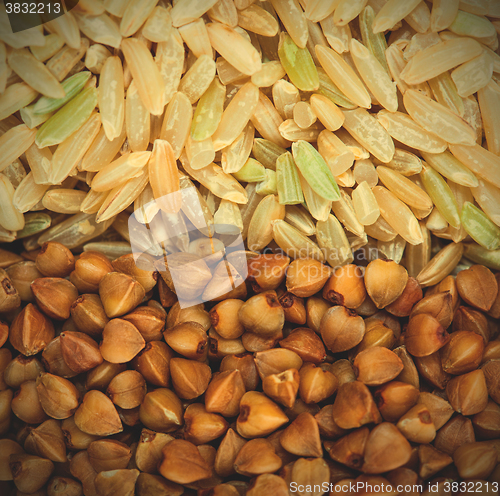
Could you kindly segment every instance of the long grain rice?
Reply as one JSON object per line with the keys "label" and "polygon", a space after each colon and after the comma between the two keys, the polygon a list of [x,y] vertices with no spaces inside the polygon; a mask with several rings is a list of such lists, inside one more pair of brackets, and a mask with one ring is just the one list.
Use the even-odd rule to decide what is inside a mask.
{"label": "long grain rice", "polygon": [[299,48],[305,48],[307,42],[308,36],[307,21],[303,11],[297,0],[270,0],[270,2],[290,36]]}
{"label": "long grain rice", "polygon": [[471,127],[462,119],[442,105],[420,93],[413,90],[408,90],[403,97],[406,110],[414,120],[427,130],[435,134],[450,144],[472,145],[475,141],[475,135]]}
{"label": "long grain rice", "polygon": [[325,47],[317,46],[316,53],[323,68],[331,79],[350,100],[362,107],[367,108],[371,108],[371,99],[365,87],[359,78],[348,64],[334,51]]}
{"label": "long grain rice", "polygon": [[261,70],[262,66],[260,55],[250,42],[248,41],[235,30],[230,27],[217,23],[209,23],[207,27],[209,37],[212,47],[218,52],[232,65],[244,74],[251,75]]}
{"label": "long grain rice", "polygon": [[143,103],[150,113],[154,115],[159,115],[163,112],[164,104],[164,96],[165,86],[159,70],[155,63],[151,54],[147,47],[136,39],[130,38],[123,41],[121,45],[124,55],[133,77],[136,83],[139,94]]}
{"label": "long grain rice", "polygon": [[260,35],[271,37],[277,35],[279,28],[279,24],[273,15],[255,3],[253,3],[246,8],[238,10],[237,14],[238,16],[238,25],[242,28]]}

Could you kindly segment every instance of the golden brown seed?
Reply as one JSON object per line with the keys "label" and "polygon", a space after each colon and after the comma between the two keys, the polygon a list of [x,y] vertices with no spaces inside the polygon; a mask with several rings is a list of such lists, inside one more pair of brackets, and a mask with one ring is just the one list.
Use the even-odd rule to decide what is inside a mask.
{"label": "golden brown seed", "polygon": [[238,313],[241,307],[245,303],[241,300],[235,299],[227,299],[217,304],[209,313],[211,324],[215,330],[222,338],[229,339],[234,339],[240,337],[244,331],[244,326],[239,322]]}
{"label": "golden brown seed", "polygon": [[337,268],[326,284],[323,289],[323,297],[335,305],[341,305],[351,309],[355,309],[361,306],[366,297],[366,293],[365,284],[363,280],[363,271],[356,265],[349,264],[344,266]]}
{"label": "golden brown seed", "polygon": [[181,496],[184,491],[183,486],[177,484],[166,480],[164,477],[157,475],[153,475],[150,473],[141,472],[138,477],[136,483],[136,494],[139,496],[154,496],[160,494],[176,496]]}
{"label": "golden brown seed", "polygon": [[461,415],[458,415],[451,418],[437,433],[434,443],[435,448],[450,455],[452,455],[457,448],[464,444],[470,443],[475,441],[475,434],[471,420]]}
{"label": "golden brown seed", "polygon": [[472,371],[479,367],[481,362],[484,350],[484,340],[480,335],[470,331],[459,331],[451,333],[449,342],[441,349],[441,357],[444,371],[451,374],[457,375]]}
{"label": "golden brown seed", "polygon": [[497,453],[495,448],[484,443],[476,442],[477,443],[465,444],[458,448],[453,454],[453,460],[461,478],[466,479],[487,479],[497,464]]}
{"label": "golden brown seed", "polygon": [[[180,252],[178,253],[170,254],[165,262],[166,270],[158,270],[161,276],[169,288],[176,293],[179,298],[189,301],[195,300],[203,294],[204,290],[212,278],[212,274],[206,262],[196,254]],[[188,271],[186,265],[190,266]],[[176,281],[174,286],[174,280]]]}
{"label": "golden brown seed", "polygon": [[47,416],[40,402],[35,381],[26,381],[21,385],[19,390],[15,394],[12,400],[11,407],[14,414],[24,422],[31,424],[37,424],[46,420]]}
{"label": "golden brown seed", "polygon": [[309,457],[322,457],[322,449],[318,424],[315,418],[309,412],[303,412],[281,433],[280,442],[283,448],[289,452],[298,456]]}
{"label": "golden brown seed", "polygon": [[[134,278],[141,283],[146,292],[150,291],[157,283],[158,276],[156,271],[150,271],[141,269],[136,262],[134,258],[134,254],[130,253],[130,254],[123,255],[111,262],[115,271],[124,273]],[[141,257],[147,257],[147,254],[142,254]],[[154,262],[151,257],[150,259],[152,264]]]}
{"label": "golden brown seed", "polygon": [[9,251],[2,249],[0,249],[0,268],[5,268],[16,263],[23,261],[24,259],[23,257],[19,255]]}
{"label": "golden brown seed", "polygon": [[208,353],[208,341],[206,332],[202,325],[196,322],[185,322],[177,324],[173,327],[166,329],[163,335],[166,342],[173,350],[189,359],[200,360],[204,360]]}
{"label": "golden brown seed", "polygon": [[365,334],[365,323],[362,317],[358,315],[353,311],[341,306],[334,306],[326,311],[320,323],[320,330],[321,336],[327,348],[332,352],[337,353],[349,350],[361,343]]}
{"label": "golden brown seed", "polygon": [[101,439],[91,443],[87,450],[89,457],[89,461],[96,472],[121,469],[126,468],[131,458],[132,454],[130,448],[125,444],[115,440],[109,439]]}
{"label": "golden brown seed", "polygon": [[86,376],[85,386],[87,390],[94,389],[105,390],[113,378],[126,370],[126,364],[113,364],[104,360],[100,365],[89,371]]}
{"label": "golden brown seed", "polygon": [[[499,291],[488,313],[490,316],[496,319],[500,318],[500,291]],[[497,280],[497,285],[499,284],[500,280],[500,275],[497,273],[495,276],[496,282]]]}
{"label": "golden brown seed", "polygon": [[2,268],[0,268],[0,312],[9,312],[18,308],[21,304],[21,297],[16,288],[12,282],[7,272]]}
{"label": "golden brown seed", "polygon": [[140,283],[130,276],[117,272],[109,272],[102,277],[99,286],[99,294],[106,313],[109,318],[113,318],[121,316],[129,312],[139,305],[143,299],[145,295],[144,287]]}
{"label": "golden brown seed", "polygon": [[319,485],[320,487],[324,484],[329,482],[329,469],[327,464],[323,458],[312,458],[314,459],[299,458],[293,465],[290,476],[290,482],[294,482],[298,486],[310,486]]}
{"label": "golden brown seed", "polygon": [[6,348],[0,348],[0,390],[3,390],[7,389],[8,385],[5,381],[5,371],[12,359],[12,353]]}
{"label": "golden brown seed", "polygon": [[123,409],[117,406],[116,408],[119,416],[122,423],[128,426],[132,427],[136,426],[140,424],[140,406],[132,409]]}
{"label": "golden brown seed", "polygon": [[496,359],[495,360],[491,360],[483,364],[481,368],[484,374],[489,395],[495,402],[500,403],[500,360]]}
{"label": "golden brown seed", "polygon": [[486,363],[487,361],[492,360],[499,359],[500,357],[500,341],[490,341],[485,347],[484,353],[483,356],[482,363]]}
{"label": "golden brown seed", "polygon": [[265,377],[262,382],[263,392],[272,399],[290,409],[294,405],[299,386],[300,377],[297,369],[290,369],[278,374],[272,374]]}
{"label": "golden brown seed", "polygon": [[382,419],[368,387],[359,381],[354,382],[346,383],[339,387],[333,406],[333,419],[338,426],[344,429],[348,429],[357,428],[369,423],[379,423]]}
{"label": "golden brown seed", "polygon": [[362,471],[366,473],[374,474],[386,472],[394,469],[406,464],[410,458],[412,450],[411,446],[407,440],[393,424],[384,422],[374,428],[370,433],[366,442]]}
{"label": "golden brown seed", "polygon": [[279,340],[283,338],[283,332],[279,331],[271,336],[269,337],[263,337],[257,334],[250,332],[246,331],[241,337],[241,342],[243,346],[246,351],[255,353],[257,352],[266,351],[275,348]]}
{"label": "golden brown seed", "polygon": [[364,453],[366,444],[369,434],[369,430],[366,426],[352,431],[335,442],[331,442],[325,443],[325,447],[330,457],[334,460],[356,470],[360,470],[363,465],[364,459]]}
{"label": "golden brown seed", "polygon": [[275,472],[281,468],[282,461],[275,451],[270,442],[265,439],[252,439],[245,444],[240,450],[235,460],[234,465],[236,472],[249,477],[266,473],[271,473]]}
{"label": "golden brown seed", "polygon": [[403,369],[403,364],[400,358],[392,351],[384,347],[371,347],[357,354],[354,361],[354,370],[359,380],[367,385],[372,386],[383,384],[396,378]]}
{"label": "golden brown seed", "polygon": [[160,388],[146,394],[143,402],[140,407],[140,420],[146,427],[154,431],[169,433],[176,430],[183,424],[183,410],[181,402],[174,392],[165,388]]}
{"label": "golden brown seed", "polygon": [[60,334],[60,340],[61,352],[64,360],[68,367],[76,373],[80,373],[88,371],[101,364],[103,360],[97,344],[91,337],[84,333],[67,331]]}
{"label": "golden brown seed", "polygon": [[414,362],[412,358],[407,351],[404,345],[393,349],[394,353],[402,360],[403,364],[403,370],[397,378],[399,381],[407,383],[412,385],[418,389],[420,384],[418,372]]}
{"label": "golden brown seed", "polygon": [[55,333],[52,323],[47,317],[40,313],[36,306],[28,304],[15,319],[11,325],[9,339],[12,346],[18,351],[26,356],[31,356],[36,354],[43,350],[54,337]]}
{"label": "golden brown seed", "polygon": [[165,326],[165,313],[162,307],[162,310],[149,306],[142,306],[137,308],[127,315],[123,316],[123,320],[128,321],[136,327],[146,342],[161,340]]}
{"label": "golden brown seed", "polygon": [[11,454],[9,463],[13,478],[14,483],[19,492],[28,493],[34,493],[43,487],[50,477],[54,469],[54,464],[50,460],[27,454]]}
{"label": "golden brown seed", "polygon": [[390,329],[391,329],[395,337],[398,338],[401,336],[401,325],[399,320],[384,310],[382,310],[367,319],[366,320],[366,327],[368,332],[372,327],[376,327],[381,323]]}
{"label": "golden brown seed", "polygon": [[422,391],[418,397],[418,403],[424,404],[429,411],[432,420],[436,430],[439,430],[450,418],[453,415],[454,411],[449,402],[439,396],[438,395]]}
{"label": "golden brown seed", "polygon": [[468,373],[455,377],[449,381],[446,387],[447,396],[450,403],[456,411],[466,416],[473,415],[482,411],[487,406],[488,400],[488,391],[484,373],[480,368]]}
{"label": "golden brown seed", "polygon": [[427,314],[419,314],[410,319],[404,338],[406,348],[410,354],[416,357],[422,357],[430,355],[434,353],[444,346],[449,341],[450,336],[437,320],[433,317]]}
{"label": "golden brown seed", "polygon": [[348,360],[344,359],[340,359],[329,365],[329,370],[336,376],[339,382],[339,387],[344,384],[350,382],[356,381],[356,377],[353,368],[352,363]]}
{"label": "golden brown seed", "polygon": [[13,396],[13,390],[7,389],[3,391],[0,391],[0,435],[4,434],[9,430],[11,419],[12,414],[11,409],[11,404]]}
{"label": "golden brown seed", "polygon": [[106,274],[114,270],[112,264],[106,256],[98,252],[88,251],[81,254],[76,261],[74,270],[70,275],[71,282],[76,286],[80,293],[97,293],[99,290],[99,283]]}
{"label": "golden brown seed", "polygon": [[122,319],[112,319],[106,325],[103,331],[102,337],[102,341],[99,348],[103,358],[112,363],[123,363],[128,362],[134,358],[145,346],[145,340],[135,326],[131,323]]}
{"label": "golden brown seed", "polygon": [[120,494],[126,496],[133,496],[135,492],[135,487],[136,481],[139,475],[139,471],[135,469],[120,469],[118,470],[112,470],[98,473],[95,479],[95,485],[98,496],[112,496],[116,494]]}
{"label": "golden brown seed", "polygon": [[390,349],[396,344],[396,337],[392,329],[380,321],[379,322],[375,322],[369,327],[367,327],[363,338],[359,345],[357,346],[349,353],[350,357],[354,357],[358,353],[373,346],[382,346]]}
{"label": "golden brown seed", "polygon": [[36,280],[31,284],[31,288],[38,306],[47,316],[53,319],[60,320],[68,319],[70,315],[70,309],[72,304],[78,297],[78,292],[75,286],[69,281],[65,279],[44,277]]}
{"label": "golden brown seed", "polygon": [[308,298],[306,302],[306,321],[307,327],[313,329],[316,333],[320,333],[320,324],[321,320],[325,313],[331,306],[328,302],[321,298],[312,296]]}
{"label": "golden brown seed", "polygon": [[172,307],[167,315],[166,328],[167,330],[181,323],[188,322],[195,322],[201,325],[205,331],[208,331],[211,325],[210,318],[208,312],[204,310],[204,305],[200,304],[185,308],[181,308],[179,303],[177,301]]}
{"label": "golden brown seed", "polygon": [[160,277],[157,282],[158,291],[161,305],[165,308],[172,307],[177,301],[177,297],[175,293],[168,287],[164,280]]}
{"label": "golden brown seed", "polygon": [[431,384],[440,389],[444,389],[449,380],[451,379],[451,375],[446,373],[443,369],[441,358],[439,352],[436,352],[432,354],[424,357],[415,357],[414,360],[416,367],[421,376]]}
{"label": "golden brown seed", "polygon": [[448,455],[436,449],[431,444],[423,444],[418,447],[419,469],[419,474],[422,479],[427,479],[435,474],[453,462],[453,459]]}
{"label": "golden brown seed", "polygon": [[279,343],[281,347],[295,352],[303,361],[318,364],[324,361],[326,354],[324,346],[318,335],[308,328],[296,328],[284,339],[282,339]]}
{"label": "golden brown seed", "polygon": [[31,283],[38,278],[43,277],[43,274],[37,269],[36,264],[32,261],[23,261],[7,267],[6,271],[12,284],[17,291],[22,301],[27,302],[34,303],[35,299],[31,287]]}
{"label": "golden brown seed", "polygon": [[243,345],[243,340],[239,338],[235,339],[223,339],[212,327],[209,331],[208,348],[208,355],[210,359],[221,359],[229,355],[243,353],[247,350]]}
{"label": "golden brown seed", "polygon": [[139,372],[132,370],[127,370],[118,374],[112,379],[107,388],[106,393],[114,404],[124,409],[131,409],[140,406],[146,394],[147,389],[145,380]]}
{"label": "golden brown seed", "polygon": [[237,429],[239,434],[246,438],[251,438],[265,436],[273,432],[281,426],[288,422],[288,418],[277,405],[263,394],[256,391],[249,391],[243,396],[240,403],[240,413],[237,420]]}
{"label": "golden brown seed", "polygon": [[415,405],[419,397],[419,390],[410,384],[397,381],[391,381],[376,389],[373,395],[378,409],[384,420],[391,422],[395,422],[413,406]]}
{"label": "golden brown seed", "polygon": [[170,349],[168,345],[161,341],[152,341],[147,343],[144,349],[133,359],[131,363],[135,370],[141,373],[147,382],[156,386],[165,387],[169,385],[169,365],[170,359],[174,356],[174,352]]}
{"label": "golden brown seed", "polygon": [[37,256],[35,262],[38,269],[45,277],[59,277],[63,278],[69,276],[75,267],[75,260],[73,255],[69,249],[61,243],[55,242],[45,242],[42,246],[40,251]]}
{"label": "golden brown seed", "polygon": [[328,370],[318,367],[311,363],[305,363],[299,371],[300,378],[299,389],[300,398],[307,404],[313,403],[317,403],[331,396],[338,389],[338,379]]}
{"label": "golden brown seed", "polygon": [[9,336],[9,326],[4,322],[0,321],[0,345],[3,346],[7,340]]}
{"label": "golden brown seed", "polygon": [[52,374],[66,378],[70,378],[77,375],[66,363],[63,358],[60,340],[60,336],[57,336],[46,346],[42,353],[42,362],[45,369]]}
{"label": "golden brown seed", "polygon": [[496,299],[498,292],[498,284],[493,273],[487,267],[480,265],[476,265],[464,270],[460,271],[456,279],[458,291],[462,299],[468,304],[484,311],[489,311]]}
{"label": "golden brown seed", "polygon": [[436,430],[432,420],[430,412],[424,404],[418,404],[413,407],[400,418],[397,424],[398,428],[409,441],[422,444],[433,442],[436,434]]}
{"label": "golden brown seed", "polygon": [[81,483],[71,478],[67,477],[56,476],[51,478],[48,483],[47,488],[47,496],[81,496],[83,493],[83,489]]}
{"label": "golden brown seed", "polygon": [[211,370],[209,366],[204,363],[182,358],[172,358],[170,361],[170,375],[174,389],[179,397],[185,399],[193,399],[204,393],[208,386],[211,376]]}
{"label": "golden brown seed", "polygon": [[12,473],[9,464],[9,458],[11,454],[20,454],[24,453],[23,448],[16,442],[10,439],[6,438],[0,440],[0,481],[8,481],[12,480]]}
{"label": "golden brown seed", "polygon": [[59,421],[51,419],[44,422],[37,427],[29,430],[29,433],[24,443],[24,447],[27,452],[53,461],[62,463],[66,462],[66,447],[64,435]]}
{"label": "golden brown seed", "polygon": [[310,259],[297,259],[292,262],[288,268],[286,274],[286,282],[287,290],[298,297],[308,297],[313,295],[321,290],[330,277],[331,273],[331,268],[316,260]]}
{"label": "golden brown seed", "polygon": [[181,484],[189,484],[202,479],[210,477],[211,472],[207,463],[203,458],[195,445],[187,441],[179,439],[176,439],[166,444],[162,451],[163,457],[158,469],[162,476],[171,481]]}
{"label": "golden brown seed", "polygon": [[393,315],[397,317],[406,317],[410,315],[415,304],[416,304],[422,299],[423,295],[422,288],[416,279],[412,277],[409,277],[403,293],[392,303],[386,307],[386,310]]}
{"label": "golden brown seed", "polygon": [[286,292],[279,296],[279,302],[283,308],[285,317],[285,321],[290,322],[294,324],[302,325],[306,324],[307,316],[306,310],[303,298],[298,297],[289,292]]}
{"label": "golden brown seed", "polygon": [[[449,292],[452,296],[452,300],[453,308],[455,308],[459,305],[460,301],[460,296],[457,289],[456,278],[450,275],[448,276],[432,289],[432,291],[439,292]],[[430,292],[425,294],[431,294]],[[430,291],[429,289],[426,291]]]}
{"label": "golden brown seed", "polygon": [[489,400],[485,409],[481,412],[475,415],[472,420],[474,426],[475,432],[477,432],[479,438],[484,439],[495,439],[499,437],[500,429],[500,406],[491,400]]}
{"label": "golden brown seed", "polygon": [[256,295],[247,300],[240,308],[238,315],[240,321],[246,330],[264,338],[271,337],[281,330],[284,324],[284,312],[279,302],[277,295],[275,291],[268,291]]}
{"label": "golden brown seed", "polygon": [[167,443],[173,440],[173,437],[167,434],[155,432],[148,429],[142,429],[135,453],[135,462],[137,466],[142,472],[153,473],[157,471],[157,467],[162,458],[162,449]]}
{"label": "golden brown seed", "polygon": [[277,289],[285,278],[285,274],[287,274],[287,268],[290,263],[290,258],[285,255],[279,254],[264,254],[251,258],[248,262],[248,278],[255,292],[259,292]]}
{"label": "golden brown seed", "polygon": [[410,315],[410,319],[419,314],[428,314],[435,318],[445,329],[448,328],[454,318],[453,296],[448,292],[440,292],[431,295],[427,295],[414,306]]}
{"label": "golden brown seed", "polygon": [[228,422],[221,416],[215,413],[208,412],[203,404],[195,403],[188,406],[184,413],[184,433],[185,439],[196,445],[205,444],[211,442],[225,434],[229,426]]}
{"label": "golden brown seed", "polygon": [[82,403],[76,411],[74,417],[77,427],[83,431],[89,434],[101,436],[106,436],[118,433],[123,430],[121,421],[113,404],[109,398],[101,392],[96,390],[91,390],[84,395]]}
{"label": "golden brown seed", "polygon": [[247,441],[247,440],[238,435],[233,429],[229,428],[222,440],[217,450],[214,462],[214,469],[217,474],[222,477],[226,477],[234,473],[234,462],[239,451]]}
{"label": "golden brown seed", "polygon": [[472,308],[463,306],[459,306],[454,315],[452,328],[453,332],[462,331],[468,331],[476,333],[482,337],[485,345],[487,345],[491,335],[489,322],[485,315],[481,312]]}
{"label": "golden brown seed", "polygon": [[71,306],[70,311],[73,322],[80,332],[84,332],[95,338],[99,337],[109,320],[105,312],[101,301],[99,295],[88,293],[90,294],[83,294],[76,299]]}
{"label": "golden brown seed", "polygon": [[67,447],[71,449],[80,450],[86,450],[90,444],[94,441],[98,439],[98,437],[86,433],[80,430],[76,425],[74,421],[74,417],[70,417],[63,420],[62,423],[62,428],[66,441]]}
{"label": "golden brown seed", "polygon": [[295,352],[281,348],[276,348],[256,353],[254,358],[258,373],[262,379],[268,375],[279,373],[292,368],[299,369],[302,365],[302,360]]}
{"label": "golden brown seed", "polygon": [[90,464],[87,452],[85,451],[80,451],[71,459],[70,468],[71,475],[78,479],[82,484],[83,490],[85,495],[89,494],[93,496],[96,495],[95,480],[97,474]]}
{"label": "golden brown seed", "polygon": [[386,260],[376,259],[369,263],[365,270],[364,279],[367,293],[379,309],[387,306],[396,300],[403,292],[406,286],[408,278],[408,273],[404,267],[391,260]]}
{"label": "golden brown seed", "polygon": [[259,382],[259,376],[255,362],[252,354],[248,353],[242,353],[244,354],[233,355],[229,355],[223,358],[220,365],[220,371],[223,372],[233,370],[239,370],[240,372],[247,391],[257,389]]}
{"label": "golden brown seed", "polygon": [[283,478],[273,474],[262,474],[252,480],[248,488],[247,496],[258,496],[264,494],[272,494],[275,496],[288,496],[289,493],[287,484]]}
{"label": "golden brown seed", "polygon": [[[3,380],[5,381],[5,385],[16,389],[24,382],[30,380],[35,380],[44,369],[42,365],[38,359],[34,357],[24,357],[23,355],[19,355],[10,361],[3,371]],[[1,351],[7,352],[7,349],[2,349]],[[7,389],[4,387],[0,389]]]}
{"label": "golden brown seed", "polygon": [[239,405],[242,397],[246,391],[241,372],[237,369],[214,374],[205,394],[205,406],[207,411],[218,413],[226,417],[231,417],[239,415]]}

